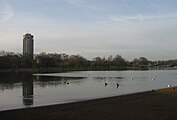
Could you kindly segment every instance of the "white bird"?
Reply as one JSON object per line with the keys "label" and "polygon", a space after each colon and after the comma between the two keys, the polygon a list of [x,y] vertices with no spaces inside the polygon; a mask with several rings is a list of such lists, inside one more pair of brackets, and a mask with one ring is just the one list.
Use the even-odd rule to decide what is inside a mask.
{"label": "white bird", "polygon": [[155,80],[155,78],[152,78],[152,80]]}
{"label": "white bird", "polygon": [[168,87],[171,87],[171,85],[168,85]]}

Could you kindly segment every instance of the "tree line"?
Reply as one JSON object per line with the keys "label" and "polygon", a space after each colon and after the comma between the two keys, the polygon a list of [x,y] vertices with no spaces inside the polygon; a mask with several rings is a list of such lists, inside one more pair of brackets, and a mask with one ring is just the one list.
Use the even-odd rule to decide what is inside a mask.
{"label": "tree line", "polygon": [[47,53],[43,52],[39,54],[34,55],[34,57],[32,60],[31,57],[25,56],[19,53],[10,52],[0,51],[0,69],[4,69],[21,68],[49,68],[53,67],[70,68],[89,68],[112,69],[129,69],[133,68],[142,69],[146,69],[150,67],[164,66],[167,67],[173,67],[177,65],[177,60],[168,60],[164,61],[164,60],[155,61],[151,61],[144,57],[136,58],[131,61],[129,61],[124,58],[120,55],[112,56],[111,54],[108,58],[102,57],[95,57],[94,59],[90,60],[89,60],[78,54],[76,55],[70,55],[63,53]]}

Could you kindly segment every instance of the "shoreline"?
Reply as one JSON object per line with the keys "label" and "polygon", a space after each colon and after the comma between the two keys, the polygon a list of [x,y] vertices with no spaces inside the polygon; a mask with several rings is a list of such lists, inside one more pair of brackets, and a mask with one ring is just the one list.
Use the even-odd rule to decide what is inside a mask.
{"label": "shoreline", "polygon": [[[120,71],[135,70],[154,70],[151,68],[146,68],[130,67],[118,67],[114,68],[102,67],[82,67],[78,68],[68,67],[47,67],[49,68],[43,67],[44,68],[40,67],[35,67],[37,68],[16,68],[4,69],[0,69],[0,73],[10,72],[21,73],[34,73],[32,74],[41,73],[59,73],[63,72],[78,71],[106,71],[104,70],[113,71]],[[169,70],[174,70],[176,69],[172,69],[172,68]],[[166,70],[165,68],[164,70]]]}
{"label": "shoreline", "polygon": [[[8,109],[0,110],[0,114],[2,112],[15,111],[29,109],[43,108],[44,107],[56,106],[70,104],[76,104],[77,102],[77,104],[85,102],[88,102],[102,100],[107,99],[120,97],[132,95],[139,94],[148,93],[146,92],[151,92],[151,90],[147,90],[149,91],[144,91],[135,93],[131,93],[123,94],[115,96],[107,96],[99,98],[93,98],[82,100],[83,99],[76,101],[63,102],[59,103],[47,104],[35,106],[27,107],[12,108]],[[161,89],[165,89],[167,88],[163,88]]]}
{"label": "shoreline", "polygon": [[59,119],[66,120],[101,120],[135,120],[140,119],[147,120],[151,119],[152,120],[171,120],[176,119],[177,115],[176,113],[177,109],[177,87],[169,87],[171,88],[166,88],[162,89],[149,91],[145,92],[131,94],[111,97],[84,101],[68,103],[45,106],[27,108],[19,109],[14,110],[0,111],[0,118],[3,120],[25,120],[23,119],[30,120],[55,120]]}

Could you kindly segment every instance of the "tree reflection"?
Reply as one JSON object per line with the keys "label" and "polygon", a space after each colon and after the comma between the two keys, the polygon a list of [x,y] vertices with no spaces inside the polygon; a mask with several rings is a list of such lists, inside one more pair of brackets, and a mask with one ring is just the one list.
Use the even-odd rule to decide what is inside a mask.
{"label": "tree reflection", "polygon": [[27,106],[33,105],[34,88],[33,84],[34,78],[32,74],[18,73],[10,72],[6,72],[8,73],[0,73],[0,78],[1,76],[0,83],[0,91],[13,90],[19,88],[20,90],[22,86],[22,100],[24,105]]}
{"label": "tree reflection", "polygon": [[46,76],[36,76],[34,77],[35,81],[35,83],[38,87],[39,86],[43,88],[48,87],[64,86],[66,87],[66,85],[68,85],[67,83],[71,84],[80,85],[80,83],[82,83],[85,81],[81,79],[85,79],[85,77],[62,77]]}
{"label": "tree reflection", "polygon": [[9,90],[12,91],[21,90],[22,92],[18,94],[21,94],[22,98],[21,100],[23,105],[27,107],[30,106],[32,106],[34,102],[34,84],[36,88],[37,87],[43,87],[41,88],[50,87],[68,87],[71,85],[79,85],[84,82],[85,82],[85,78],[81,77],[59,77],[35,76],[31,75],[33,74],[21,73],[8,72],[6,73],[0,73],[0,93],[2,90],[5,95],[7,93],[5,92]]}
{"label": "tree reflection", "polygon": [[20,82],[22,81],[24,76],[20,74],[20,75],[15,73],[7,72],[3,73],[0,73],[0,91],[11,90],[13,90],[15,88],[20,88],[21,86],[22,85],[18,83],[22,83]]}

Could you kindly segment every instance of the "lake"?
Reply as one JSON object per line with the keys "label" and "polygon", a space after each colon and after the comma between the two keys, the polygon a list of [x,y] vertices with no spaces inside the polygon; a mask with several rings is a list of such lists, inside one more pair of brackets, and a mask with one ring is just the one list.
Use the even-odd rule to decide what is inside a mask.
{"label": "lake", "polygon": [[152,90],[153,89],[158,89],[167,87],[169,85],[173,86],[177,86],[177,70],[152,70],[150,71],[79,71],[63,73],[40,74],[36,74],[32,75],[33,74],[5,73],[0,73],[0,111],[5,110],[31,107],[47,105],[67,103],[72,102],[83,101],[93,99],[122,95]]}

